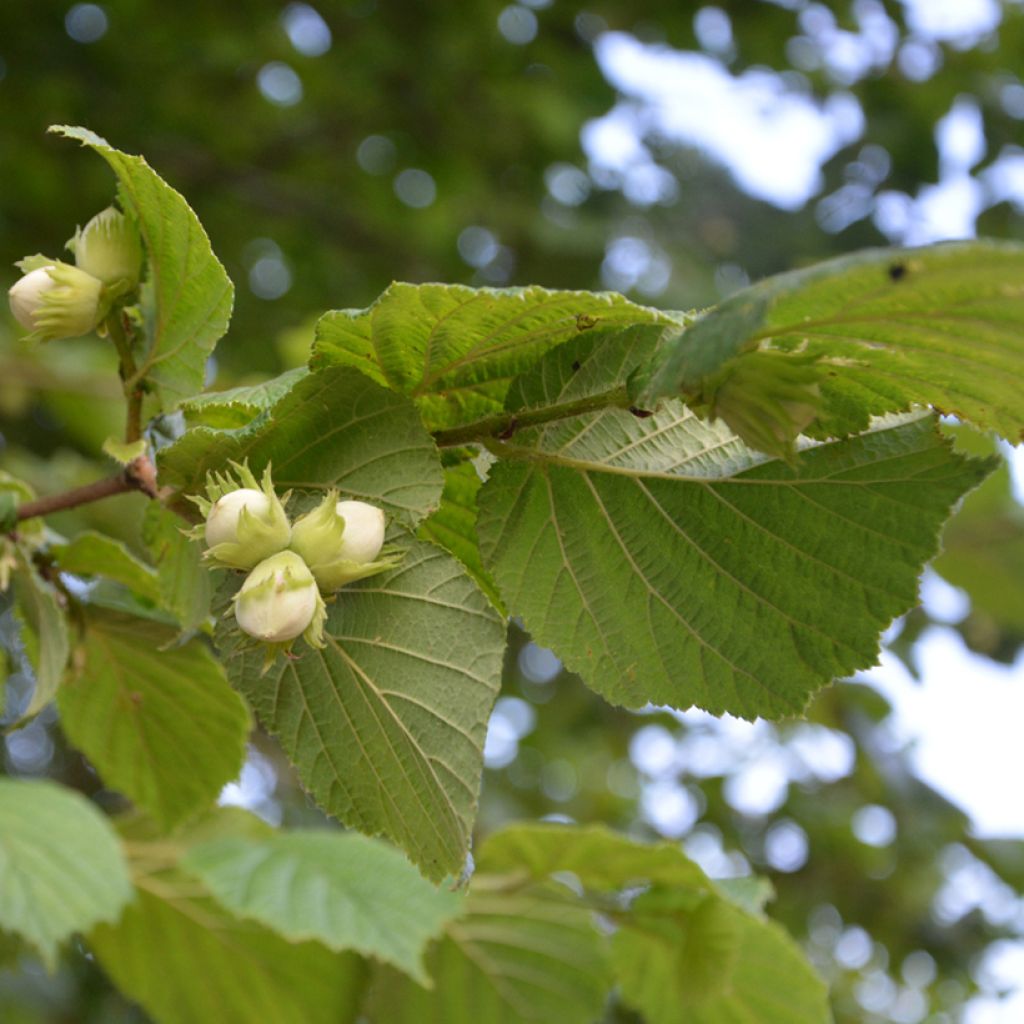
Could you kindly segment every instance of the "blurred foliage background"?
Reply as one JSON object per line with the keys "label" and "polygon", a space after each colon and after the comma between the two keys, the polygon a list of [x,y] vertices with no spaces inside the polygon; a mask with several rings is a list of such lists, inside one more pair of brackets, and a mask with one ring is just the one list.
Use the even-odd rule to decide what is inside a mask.
{"label": "blurred foliage background", "polygon": [[[111,201],[112,180],[103,163],[44,133],[50,123],[85,124],[124,150],[140,153],[192,203],[238,288],[233,326],[209,375],[216,388],[261,378],[304,361],[316,317],[327,308],[366,306],[392,279],[621,290],[636,300],[673,309],[704,306],[761,276],[864,246],[978,233],[1019,238],[1024,234],[1024,5],[1010,0],[720,0],[716,3],[543,0],[422,4],[385,0],[147,4],[142,0],[78,2],[0,3],[0,264],[40,251],[57,256],[75,228]],[[831,983],[839,1022],[997,1021],[999,998],[1024,978],[1024,846],[1016,839],[977,839],[964,812],[916,779],[884,696],[859,681],[836,684],[811,707],[808,722],[768,726],[655,710],[637,716],[607,706],[513,626],[505,683],[489,737],[480,831],[512,818],[557,815],[678,841],[713,874],[766,873],[778,892],[772,911],[802,942]],[[27,346],[0,313],[0,466],[47,493],[105,473],[100,445],[122,419],[112,354],[101,343]],[[890,632],[889,647],[913,669],[927,638],[951,629],[982,656],[1012,664],[1024,637],[1024,520],[1006,472],[976,491],[950,529],[937,570],[968,595],[952,619],[919,608]],[[0,973],[0,1018],[6,1021],[137,1021],[145,1018],[120,1000],[85,956],[72,954],[56,979],[27,962]],[[108,803],[114,800],[44,718],[5,739],[6,772],[54,775]],[[258,738],[244,776],[224,794],[278,822],[316,818],[269,741]],[[52,527],[69,535],[90,525],[136,543],[141,497],[123,497],[53,517]],[[1018,779],[1000,779],[1007,800],[1019,800]]]}

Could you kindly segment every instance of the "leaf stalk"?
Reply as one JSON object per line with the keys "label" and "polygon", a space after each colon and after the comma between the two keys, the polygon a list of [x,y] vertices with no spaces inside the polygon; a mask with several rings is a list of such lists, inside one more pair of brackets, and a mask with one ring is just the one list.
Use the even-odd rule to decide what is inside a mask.
{"label": "leaf stalk", "polygon": [[457,427],[435,431],[433,437],[438,447],[455,447],[475,443],[485,444],[496,440],[507,441],[519,430],[610,408],[628,409],[631,404],[626,385],[621,385],[607,391],[570,401],[535,408],[497,414]]}

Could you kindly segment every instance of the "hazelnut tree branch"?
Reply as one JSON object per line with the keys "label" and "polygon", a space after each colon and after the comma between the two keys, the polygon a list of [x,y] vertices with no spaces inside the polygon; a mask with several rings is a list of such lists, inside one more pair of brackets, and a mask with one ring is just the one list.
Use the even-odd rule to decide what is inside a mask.
{"label": "hazelnut tree branch", "polygon": [[116,475],[98,480],[88,484],[21,504],[17,509],[17,520],[22,521],[90,503],[112,496],[137,490],[153,498],[157,497],[156,474],[152,460],[147,456],[141,456]]}

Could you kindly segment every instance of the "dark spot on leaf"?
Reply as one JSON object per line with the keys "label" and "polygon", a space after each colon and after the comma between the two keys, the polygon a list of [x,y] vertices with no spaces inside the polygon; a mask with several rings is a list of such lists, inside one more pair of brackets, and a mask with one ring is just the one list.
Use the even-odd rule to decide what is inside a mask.
{"label": "dark spot on leaf", "polygon": [[577,329],[581,331],[589,329],[595,326],[598,321],[598,318],[588,314],[581,314],[576,315],[576,323]]}
{"label": "dark spot on leaf", "polygon": [[638,418],[643,419],[648,418],[654,415],[653,411],[649,410],[645,410],[631,405],[628,410],[631,414]]}
{"label": "dark spot on leaf", "polygon": [[907,268],[903,263],[892,263],[888,269],[889,278],[894,282],[902,280],[907,275]]}
{"label": "dark spot on leaf", "polygon": [[579,360],[574,360],[571,366],[572,372],[577,372],[581,368],[581,364]]}

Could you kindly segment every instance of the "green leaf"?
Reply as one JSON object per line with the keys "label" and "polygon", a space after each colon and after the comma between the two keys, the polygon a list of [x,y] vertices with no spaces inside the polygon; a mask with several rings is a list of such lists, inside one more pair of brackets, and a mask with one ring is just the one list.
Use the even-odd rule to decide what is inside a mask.
{"label": "green leaf", "polygon": [[[805,450],[794,467],[755,455],[722,426],[705,424],[676,400],[645,419],[616,408],[524,430],[496,449],[504,457],[481,490],[477,528],[482,556],[512,614],[520,616],[537,643],[553,648],[570,668],[613,703],[636,707],[651,703],[774,718],[801,712],[812,693],[835,678],[875,663],[879,632],[916,602],[917,576],[936,551],[938,531],[956,501],[993,469],[992,460],[969,460],[953,452],[928,417],[882,423],[872,434]],[[578,373],[569,375],[560,361],[574,353],[559,350],[520,387],[522,400],[560,402],[593,385],[586,364],[622,360],[605,342],[589,356],[577,352]]]}
{"label": "green leaf", "polygon": [[760,909],[771,888],[764,879],[732,879],[714,883],[673,843],[642,844],[602,828],[537,823],[507,827],[488,838],[479,853],[479,869],[506,879],[526,878],[539,881],[562,872],[571,872],[586,893],[598,892],[614,923],[610,960],[624,1000],[641,1010],[652,1024],[718,1024],[722,1021],[756,1021],[760,1024],[815,1024],[829,1020],[824,986],[783,931],[760,918]]}
{"label": "green leaf", "polygon": [[[1009,465],[1004,461],[997,471],[967,498],[943,534],[943,549],[933,566],[945,579],[969,593],[972,613],[979,613],[1000,628],[1016,633],[1024,631],[1024,509],[1015,498]],[[999,449],[992,435],[982,435],[968,428],[957,428],[954,437],[958,448],[973,454],[990,453]]]}
{"label": "green leaf", "polygon": [[[0,970],[17,969],[22,958],[28,951],[25,942],[15,934],[0,930]],[[6,1009],[1,998],[0,1000],[0,1009]],[[17,1018],[10,1024],[18,1024]]]}
{"label": "green leaf", "polygon": [[84,576],[102,576],[121,583],[138,595],[156,603],[160,601],[161,595],[158,578],[152,569],[139,560],[120,542],[105,535],[90,531],[84,531],[67,544],[55,546],[52,550],[57,564],[62,571]]}
{"label": "green leaf", "polygon": [[272,408],[295,384],[310,373],[306,367],[299,367],[284,372],[270,380],[254,385],[242,386],[218,392],[209,392],[195,396],[183,402],[181,407],[190,425],[203,425],[220,429],[233,429],[247,425],[255,416]]}
{"label": "green leaf", "polygon": [[725,899],[708,898],[691,907],[672,892],[654,891],[641,896],[620,920],[621,928],[612,936],[612,960],[623,1000],[641,1011],[649,1024],[720,1024],[724,1021],[755,1021],[759,1024],[829,1024],[831,1018],[825,984],[818,978],[794,942],[776,924],[750,916]]}
{"label": "green leaf", "polygon": [[427,964],[434,981],[434,990],[427,991],[392,971],[382,972],[371,990],[365,1012],[371,1024],[514,1024],[525,1022],[572,1024],[591,1024],[600,1017],[611,982],[603,938],[595,928],[589,911],[571,902],[569,893],[551,886],[536,886],[516,892],[473,893],[467,898],[465,915],[449,925],[447,936],[432,949]]}
{"label": "green leaf", "polygon": [[414,399],[429,429],[450,427],[502,411],[510,381],[534,364],[546,351],[596,326],[679,322],[673,315],[638,306],[613,293],[550,291],[537,287],[501,289],[474,289],[458,285],[417,284],[392,284],[369,309],[332,311],[319,321],[311,366],[347,365],[355,367],[374,380]]}
{"label": "green leaf", "polygon": [[303,647],[296,660],[279,658],[264,676],[262,647],[240,642],[240,636],[223,619],[217,638],[230,679],[247,697],[265,727],[276,735],[319,806],[349,826],[368,833],[385,835],[402,847],[429,878],[436,880],[462,867],[475,814],[487,721],[498,690],[505,635],[504,625],[456,561],[430,544],[413,542],[397,569],[344,588],[329,607],[323,651]]}
{"label": "green leaf", "polygon": [[19,504],[18,497],[13,491],[5,489],[0,491],[0,530],[4,533],[11,533],[17,528],[18,520],[17,516]]}
{"label": "green leaf", "polygon": [[51,782],[0,779],[0,923],[4,929],[17,933],[36,948],[51,971],[56,967],[58,946],[74,932],[86,930],[101,921],[115,921],[131,895],[131,884],[117,837],[103,815],[82,795]]}
{"label": "green leaf", "polygon": [[79,141],[103,157],[118,178],[121,207],[137,223],[148,258],[148,272],[141,289],[141,306],[146,330],[145,346],[136,359],[139,375],[157,383],[169,405],[202,389],[206,360],[229,324],[234,290],[225,270],[212,252],[207,234],[183,197],[164,182],[140,156],[126,155],[86,128],[53,125],[49,130]]}
{"label": "green leaf", "polygon": [[226,838],[241,838],[261,841],[276,834],[275,828],[254,813],[237,806],[216,804],[174,830],[172,842],[168,842],[168,835],[150,816],[140,811],[119,814],[114,823],[119,835],[130,846],[132,858],[141,864],[145,862],[144,873],[177,866],[192,847]]}
{"label": "green leaf", "polygon": [[350,949],[391,964],[427,986],[430,982],[423,966],[423,952],[429,940],[439,934],[445,922],[458,912],[461,900],[454,892],[432,887],[398,851],[382,842],[353,833],[305,830],[277,834],[262,840],[238,837],[226,838],[192,848],[182,863],[185,870],[198,876],[220,903],[237,916],[258,921],[293,942],[314,938],[335,951]]}
{"label": "green leaf", "polygon": [[44,529],[43,520],[38,517],[17,521],[17,511],[19,506],[34,499],[36,495],[32,487],[4,470],[0,470],[0,532],[8,533],[16,529],[20,537],[24,540],[34,541],[43,537]]}
{"label": "green leaf", "polygon": [[184,520],[158,502],[152,502],[147,506],[142,525],[143,539],[156,565],[161,604],[168,609],[186,632],[200,628],[209,617],[212,586],[210,570],[201,561],[202,547],[183,532]]}
{"label": "green leaf", "polygon": [[126,616],[93,614],[89,617],[79,673],[61,689],[59,704],[62,726],[70,742],[88,757],[107,785],[124,793],[167,829],[210,805],[223,785],[236,776],[242,765],[250,720],[243,701],[228,687],[223,671],[200,640],[167,650],[177,635],[174,630],[149,621]]}
{"label": "green leaf", "polygon": [[585,888],[602,890],[630,888],[639,885],[655,883],[667,887],[682,888],[700,893],[712,891],[712,886],[701,868],[685,856],[678,844],[668,842],[642,844],[615,833],[603,826],[573,826],[550,823],[513,824],[489,836],[479,852],[477,863],[480,871],[495,874],[513,874],[525,872],[533,879],[541,880],[559,872],[569,872],[576,875]]}
{"label": "green leaf", "polygon": [[739,915],[726,900],[714,897],[694,899],[691,894],[655,890],[636,897],[612,940],[616,973],[621,983],[624,1000],[642,1009],[651,1022],[683,1021],[697,1007],[716,1001],[729,991],[737,963],[742,922]]}
{"label": "green leaf", "polygon": [[355,370],[334,367],[302,378],[274,405],[242,430],[221,431],[201,426],[187,431],[179,441],[159,452],[161,481],[175,485],[188,494],[203,490],[207,472],[223,468],[228,460],[247,461],[257,475],[271,461],[276,487],[321,492],[336,486],[344,495],[380,505],[408,525],[414,525],[437,507],[443,485],[442,471],[432,438],[426,433],[412,402],[376,385]]}
{"label": "green leaf", "polygon": [[133,442],[125,442],[113,437],[109,437],[102,443],[102,451],[122,466],[126,466],[146,453],[148,445],[147,441],[143,438]]}
{"label": "green leaf", "polygon": [[1018,386],[1024,365],[1024,245],[988,241],[948,243],[925,248],[868,250],[768,279],[730,297],[662,348],[636,383],[635,393],[643,403],[682,393],[698,404],[710,397],[703,392],[729,362],[761,347],[792,353],[801,359],[817,359],[823,410],[819,415],[815,436],[844,435],[866,429],[870,416],[908,409],[913,404],[929,405],[1015,440],[1024,436],[1024,391]]}
{"label": "green leaf", "polygon": [[178,872],[170,871],[141,879],[135,899],[116,926],[99,926],[88,937],[89,945],[117,987],[163,1024],[193,1024],[215,1020],[219,1024],[292,1024],[355,1024],[363,988],[361,960],[352,954],[336,954],[315,942],[293,943],[256,924],[237,920],[209,897],[196,892],[195,883]]}
{"label": "green leaf", "polygon": [[460,561],[497,611],[504,613],[500,597],[481,560],[476,535],[477,495],[483,482],[471,462],[463,462],[446,468],[444,488],[440,506],[436,512],[419,527],[418,536],[447,550]]}
{"label": "green leaf", "polygon": [[775,898],[775,890],[769,879],[758,876],[741,876],[732,878],[716,879],[715,886],[724,897],[741,909],[755,916],[762,916],[765,905]]}
{"label": "green leaf", "polygon": [[54,699],[62,683],[70,649],[65,612],[59,603],[55,588],[40,576],[28,561],[20,560],[13,578],[19,613],[24,626],[23,638],[27,654],[35,676],[35,685],[31,700],[22,717],[23,721],[33,717]]}

